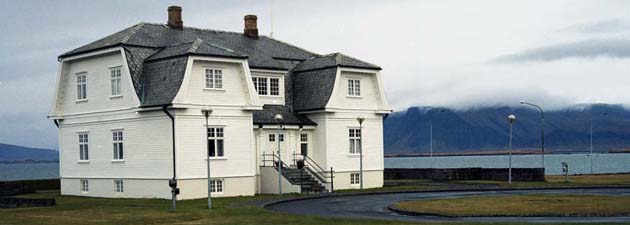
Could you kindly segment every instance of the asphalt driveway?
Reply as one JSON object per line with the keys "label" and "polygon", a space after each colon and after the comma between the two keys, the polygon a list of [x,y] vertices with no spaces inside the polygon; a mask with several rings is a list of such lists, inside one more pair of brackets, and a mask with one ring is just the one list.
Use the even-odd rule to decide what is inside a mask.
{"label": "asphalt driveway", "polygon": [[314,215],[330,217],[361,218],[365,218],[395,220],[438,222],[450,221],[457,222],[523,222],[544,223],[567,222],[630,222],[630,216],[608,217],[466,217],[452,218],[437,216],[411,216],[399,214],[386,208],[395,203],[403,201],[426,199],[435,199],[454,198],[466,196],[528,194],[546,193],[553,194],[595,194],[619,196],[624,195],[630,195],[630,188],[600,188],[594,189],[590,188],[588,189],[562,189],[540,190],[508,190],[472,191],[433,192],[369,194],[363,195],[331,196],[328,197],[277,202],[264,207],[270,210],[305,215]]}

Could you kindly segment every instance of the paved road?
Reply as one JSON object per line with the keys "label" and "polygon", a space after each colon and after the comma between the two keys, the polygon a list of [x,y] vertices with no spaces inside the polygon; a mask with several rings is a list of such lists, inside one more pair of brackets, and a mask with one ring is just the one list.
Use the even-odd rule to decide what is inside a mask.
{"label": "paved road", "polygon": [[618,188],[614,189],[575,189],[553,190],[535,190],[489,191],[474,192],[468,191],[444,192],[402,193],[367,195],[343,196],[337,196],[313,199],[292,201],[268,205],[267,209],[297,214],[326,216],[329,217],[346,217],[395,220],[418,221],[433,221],[442,222],[446,221],[463,222],[530,222],[543,223],[566,222],[630,222],[630,216],[616,217],[469,217],[451,218],[435,216],[409,216],[398,214],[386,208],[395,203],[402,201],[425,199],[435,199],[454,198],[466,196],[494,195],[529,194],[536,193],[591,194],[614,195],[612,196],[630,195],[630,188]]}

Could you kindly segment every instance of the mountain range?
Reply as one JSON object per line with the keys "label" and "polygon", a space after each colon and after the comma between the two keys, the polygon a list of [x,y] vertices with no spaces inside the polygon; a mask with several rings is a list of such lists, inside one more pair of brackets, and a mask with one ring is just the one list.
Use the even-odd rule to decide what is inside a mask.
{"label": "mountain range", "polygon": [[[541,143],[541,113],[534,108],[522,107],[480,107],[462,110],[433,107],[414,107],[388,115],[384,122],[384,146],[386,155],[427,155],[430,150],[430,125],[432,120],[433,128],[433,148],[435,154],[477,154],[490,153],[507,150],[509,140],[509,123],[506,116],[514,114],[517,118],[513,126],[513,148],[518,151],[529,152],[540,151]],[[630,111],[621,105],[601,104],[592,104],[588,105],[577,105],[563,109],[546,111],[544,115],[545,152],[590,152],[590,126],[592,121],[593,129],[593,152],[617,152],[630,150]],[[58,161],[58,154],[56,150],[32,148],[0,143],[0,162],[31,161]]]}
{"label": "mountain range", "polygon": [[0,163],[14,162],[33,161],[57,161],[59,156],[58,151],[49,149],[30,148],[28,147],[13,145],[0,143]]}
{"label": "mountain range", "polygon": [[[507,150],[509,141],[509,124],[507,116],[511,114],[515,115],[517,119],[513,125],[513,149],[527,151],[540,151],[541,145],[541,114],[537,109],[530,107],[482,107],[460,110],[445,108],[421,107],[413,107],[404,111],[391,113],[384,121],[384,143],[386,155],[418,155],[427,154],[430,150],[430,125],[432,120],[433,128],[433,152],[449,154],[453,153],[472,152],[478,153]],[[587,105],[578,105],[558,110],[544,111],[545,152],[590,152],[590,126],[592,121],[593,129],[593,152],[627,151],[630,147],[630,111],[620,105],[602,104],[591,104]]]}

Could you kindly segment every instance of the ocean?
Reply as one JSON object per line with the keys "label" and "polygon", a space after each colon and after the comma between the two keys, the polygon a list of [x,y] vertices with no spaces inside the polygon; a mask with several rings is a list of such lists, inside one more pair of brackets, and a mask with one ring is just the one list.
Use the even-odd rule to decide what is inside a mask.
{"label": "ocean", "polygon": [[[610,154],[606,154],[551,154],[545,155],[545,164],[546,174],[551,175],[557,175],[562,174],[562,162],[567,162],[569,166],[569,174],[591,174],[591,164],[593,174],[618,173],[630,173],[630,153],[620,153]],[[508,164],[508,155],[488,155],[486,156],[442,156],[430,158],[431,157],[389,157],[384,160],[385,168],[462,168],[471,167],[494,168],[507,168]],[[19,180],[48,179],[54,179],[59,178],[59,163],[34,163],[32,164],[0,164],[0,181]],[[513,168],[533,168],[541,166],[541,155],[513,155],[512,162]]]}
{"label": "ocean", "polygon": [[[605,153],[603,154],[549,154],[545,155],[545,173],[548,175],[557,175],[562,174],[562,162],[567,162],[570,174],[591,174],[591,164],[593,174],[617,173],[630,173],[630,153]],[[464,168],[471,167],[494,168],[507,168],[509,161],[507,155],[489,155],[485,156],[451,156],[427,157],[389,157],[384,159],[385,168]],[[541,155],[512,155],[512,162],[513,168],[532,168],[541,167]]]}

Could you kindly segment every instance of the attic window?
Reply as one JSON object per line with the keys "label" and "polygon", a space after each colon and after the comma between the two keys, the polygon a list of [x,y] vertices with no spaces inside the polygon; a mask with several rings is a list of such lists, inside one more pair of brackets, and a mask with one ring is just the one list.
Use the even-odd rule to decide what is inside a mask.
{"label": "attic window", "polygon": [[356,79],[349,79],[348,82],[348,96],[360,96],[360,80]]}
{"label": "attic window", "polygon": [[255,88],[259,95],[264,96],[280,96],[280,78],[274,77],[252,77],[252,80]]}
{"label": "attic window", "polygon": [[210,89],[222,89],[222,70],[218,69],[207,68],[206,70],[205,77],[205,88]]}

